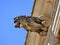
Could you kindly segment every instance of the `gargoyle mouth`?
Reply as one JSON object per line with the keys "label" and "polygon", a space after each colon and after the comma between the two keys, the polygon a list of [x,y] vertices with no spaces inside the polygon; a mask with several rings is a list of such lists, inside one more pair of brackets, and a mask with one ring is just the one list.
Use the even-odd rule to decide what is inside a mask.
{"label": "gargoyle mouth", "polygon": [[15,27],[17,28],[20,28],[20,23],[15,23]]}
{"label": "gargoyle mouth", "polygon": [[20,17],[15,17],[14,20],[15,26],[16,28],[20,28],[20,22],[18,21],[20,21],[19,18]]}

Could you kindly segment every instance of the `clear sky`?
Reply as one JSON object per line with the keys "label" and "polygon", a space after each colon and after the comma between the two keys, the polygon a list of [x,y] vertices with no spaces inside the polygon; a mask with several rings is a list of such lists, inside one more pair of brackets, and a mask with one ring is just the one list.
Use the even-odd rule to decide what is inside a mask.
{"label": "clear sky", "polygon": [[0,0],[0,45],[24,45],[26,34],[27,32],[22,28],[15,28],[14,26],[14,22],[13,18],[17,16],[26,15],[27,16],[31,15],[33,3],[34,0]]}

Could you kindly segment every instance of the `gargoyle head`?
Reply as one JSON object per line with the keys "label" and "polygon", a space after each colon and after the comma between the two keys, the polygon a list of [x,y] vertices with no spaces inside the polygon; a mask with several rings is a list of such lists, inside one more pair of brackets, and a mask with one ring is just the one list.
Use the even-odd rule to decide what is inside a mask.
{"label": "gargoyle head", "polygon": [[23,23],[21,24],[27,23],[26,16],[19,16],[14,18],[15,27],[20,28],[20,24]]}

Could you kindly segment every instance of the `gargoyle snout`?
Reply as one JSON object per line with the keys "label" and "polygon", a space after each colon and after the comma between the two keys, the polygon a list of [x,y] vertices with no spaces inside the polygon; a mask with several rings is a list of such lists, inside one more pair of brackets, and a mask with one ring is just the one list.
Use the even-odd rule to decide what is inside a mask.
{"label": "gargoyle snout", "polygon": [[17,17],[14,18],[15,27],[18,28],[20,27],[20,19]]}

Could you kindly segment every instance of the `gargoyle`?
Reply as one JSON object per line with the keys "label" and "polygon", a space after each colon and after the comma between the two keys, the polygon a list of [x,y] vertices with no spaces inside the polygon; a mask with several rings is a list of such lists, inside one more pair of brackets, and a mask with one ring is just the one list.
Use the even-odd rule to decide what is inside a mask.
{"label": "gargoyle", "polygon": [[27,31],[38,32],[45,31],[46,32],[47,31],[49,26],[51,23],[49,19],[45,17],[44,16],[40,18],[36,17],[26,16],[28,17],[24,16],[19,16],[14,18],[15,27],[19,28],[22,27],[26,29]]}

